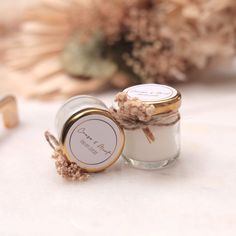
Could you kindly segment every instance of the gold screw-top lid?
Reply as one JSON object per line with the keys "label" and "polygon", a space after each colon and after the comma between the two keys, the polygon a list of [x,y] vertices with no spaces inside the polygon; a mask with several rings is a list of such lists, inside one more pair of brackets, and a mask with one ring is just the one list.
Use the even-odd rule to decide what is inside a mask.
{"label": "gold screw-top lid", "polygon": [[97,108],[89,108],[80,111],[76,113],[68,119],[64,126],[61,139],[60,141],[63,145],[63,149],[69,161],[74,162],[84,169],[90,172],[96,172],[101,171],[107,168],[111,165],[118,159],[121,154],[123,150],[125,138],[124,137],[124,131],[113,118],[110,113],[106,110],[101,109]]}
{"label": "gold screw-top lid", "polygon": [[146,104],[154,105],[156,109],[156,111],[155,115],[169,112],[178,110],[181,105],[181,95],[179,91],[178,91],[174,88],[169,86],[158,84],[140,84],[142,85],[138,85],[130,87],[124,90],[130,98],[137,98],[143,102],[148,103]]}

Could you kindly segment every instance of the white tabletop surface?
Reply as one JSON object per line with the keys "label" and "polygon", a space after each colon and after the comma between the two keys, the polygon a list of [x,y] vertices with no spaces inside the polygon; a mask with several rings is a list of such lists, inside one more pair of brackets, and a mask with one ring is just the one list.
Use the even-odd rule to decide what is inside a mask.
{"label": "white tabletop surface", "polygon": [[[138,236],[188,235],[195,236],[203,235],[226,236],[236,236],[236,79],[234,80],[220,80],[213,83],[192,83],[184,85],[178,87],[183,94],[182,117],[182,151],[179,159],[175,165],[169,168],[158,171],[144,171],[131,168],[125,165],[122,159],[106,171],[99,174],[93,174],[87,182],[79,183],[66,181],[56,174],[54,163],[50,157],[51,151],[43,136],[44,131],[49,129],[55,133],[54,124],[55,113],[62,102],[44,103],[20,100],[19,105],[21,120],[21,124],[16,130],[6,130],[0,126],[0,236],[45,236],[49,235],[68,236],[106,235],[119,236],[133,235]],[[108,93],[99,96],[109,105],[112,100],[113,93]]]}

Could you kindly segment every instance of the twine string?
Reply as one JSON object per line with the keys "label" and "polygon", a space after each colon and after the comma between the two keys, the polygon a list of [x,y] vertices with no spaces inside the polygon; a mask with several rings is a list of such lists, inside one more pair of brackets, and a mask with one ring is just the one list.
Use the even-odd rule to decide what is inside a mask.
{"label": "twine string", "polygon": [[89,175],[86,170],[85,170],[80,167],[75,163],[69,161],[64,153],[63,148],[57,139],[48,131],[45,132],[45,137],[50,146],[52,147],[53,151],[52,158],[55,159],[55,163],[56,169],[59,175],[68,180],[72,180],[72,181],[76,180],[83,181],[88,179]]}
{"label": "twine string", "polygon": [[117,108],[111,107],[110,111],[115,120],[125,129],[130,130],[138,129],[142,129],[150,144],[155,141],[155,136],[151,130],[151,126],[170,126],[176,124],[180,119],[180,115],[178,111],[171,111],[163,114],[155,115],[157,109],[153,105],[147,104],[141,101],[137,98],[129,98],[125,92],[121,92],[116,95],[115,101],[117,104]]}
{"label": "twine string", "polygon": [[60,143],[59,142],[55,137],[56,136],[54,136],[48,131],[45,132],[45,137],[47,141],[54,151],[58,149],[60,147]]}

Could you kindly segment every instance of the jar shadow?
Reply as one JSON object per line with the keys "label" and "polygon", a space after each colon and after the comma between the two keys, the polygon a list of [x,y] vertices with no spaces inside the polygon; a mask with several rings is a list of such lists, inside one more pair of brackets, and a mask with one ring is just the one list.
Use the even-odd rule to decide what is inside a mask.
{"label": "jar shadow", "polygon": [[170,182],[168,183],[179,181],[185,181],[187,177],[187,179],[191,178],[191,170],[188,166],[188,160],[186,160],[187,153],[182,153],[174,162],[163,168],[158,169],[154,170],[147,170],[135,168],[128,163],[127,161],[122,158],[109,170],[110,174],[111,172],[116,173],[123,178],[127,179],[127,181],[132,182],[136,181],[141,183],[142,182],[152,183],[154,179],[154,183],[157,184],[163,182]]}

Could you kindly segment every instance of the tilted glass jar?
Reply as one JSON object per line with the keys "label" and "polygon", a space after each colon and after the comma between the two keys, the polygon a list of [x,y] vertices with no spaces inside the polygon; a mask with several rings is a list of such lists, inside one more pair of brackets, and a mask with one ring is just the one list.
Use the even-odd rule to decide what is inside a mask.
{"label": "tilted glass jar", "polygon": [[92,96],[83,95],[69,99],[59,110],[56,117],[56,127],[58,132],[59,140],[69,161],[77,163],[82,168],[90,172],[96,172],[104,170],[116,161],[121,154],[124,144],[124,132],[110,114],[107,107],[102,101]]}
{"label": "tilted glass jar", "polygon": [[145,103],[155,105],[155,113],[152,119],[157,122],[157,125],[150,125],[149,129],[154,139],[153,141],[149,140],[141,128],[129,130],[125,128],[125,135],[126,139],[123,154],[124,157],[131,166],[143,169],[157,169],[165,167],[176,160],[179,155],[180,151],[180,116],[178,110],[181,104],[181,94],[175,89],[168,86],[157,84],[143,84],[128,88],[123,91],[127,93],[128,98],[137,98]]}

